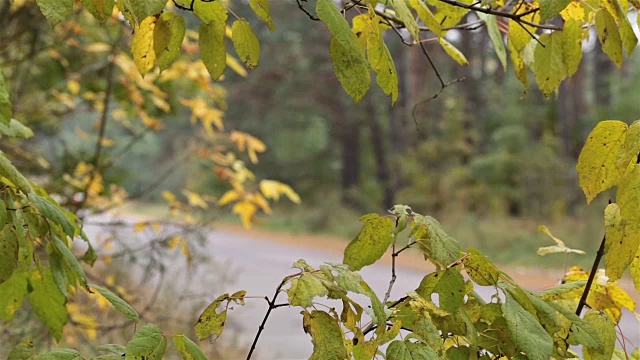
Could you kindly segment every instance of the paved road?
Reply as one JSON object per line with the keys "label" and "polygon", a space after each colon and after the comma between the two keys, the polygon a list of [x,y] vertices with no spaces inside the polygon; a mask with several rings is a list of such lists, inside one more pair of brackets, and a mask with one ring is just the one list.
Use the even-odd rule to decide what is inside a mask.
{"label": "paved road", "polygon": [[[335,250],[271,241],[271,239],[214,229],[208,236],[206,250],[217,262],[212,268],[202,267],[190,275],[200,283],[214,283],[219,276],[220,267],[236,272],[236,278],[223,286],[215,286],[207,290],[211,295],[211,299],[220,294],[241,289],[247,290],[249,295],[271,296],[282,278],[297,271],[290,266],[295,260],[303,258],[312,266],[316,267],[325,262],[341,262],[342,255]],[[267,322],[265,331],[261,337],[257,347],[257,359],[274,360],[307,359],[313,350],[309,336],[303,332],[300,308],[281,307],[275,310]],[[227,326],[234,330],[240,345],[248,348],[263,317],[266,310],[266,302],[255,299],[247,302],[246,307],[237,307],[228,313]],[[426,272],[414,269],[398,268],[397,277],[391,299],[403,296],[407,290],[415,289]],[[380,294],[385,293],[390,277],[390,267],[387,263],[364,268],[361,273],[364,279]],[[625,311],[622,327],[626,336],[636,344],[640,344],[640,329],[632,315]],[[484,297],[489,298],[495,291],[491,288],[481,288],[477,291]],[[234,335],[225,329],[222,337]],[[286,295],[282,294],[281,300],[286,302]],[[180,276],[181,270],[177,270],[176,276]],[[198,289],[201,294],[203,289]]]}

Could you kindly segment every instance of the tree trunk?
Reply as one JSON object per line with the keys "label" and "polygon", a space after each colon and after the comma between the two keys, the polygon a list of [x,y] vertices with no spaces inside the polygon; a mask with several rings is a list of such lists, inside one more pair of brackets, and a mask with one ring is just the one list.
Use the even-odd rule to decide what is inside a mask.
{"label": "tree trunk", "polygon": [[376,177],[382,189],[383,196],[382,201],[382,207],[387,209],[394,205],[395,190],[392,185],[389,169],[387,164],[386,147],[384,141],[384,137],[383,130],[380,124],[378,113],[375,106],[376,96],[372,94],[367,98],[366,109],[367,118],[369,123],[370,136],[370,140],[374,155]]}

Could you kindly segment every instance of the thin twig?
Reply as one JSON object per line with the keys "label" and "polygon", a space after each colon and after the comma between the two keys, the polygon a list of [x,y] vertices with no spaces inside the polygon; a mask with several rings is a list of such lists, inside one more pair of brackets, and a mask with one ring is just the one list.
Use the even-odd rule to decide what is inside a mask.
{"label": "thin twig", "polygon": [[587,303],[587,299],[598,269],[599,264],[601,260],[604,255],[605,244],[606,240],[606,235],[604,235],[601,242],[600,246],[596,254],[593,265],[583,292],[580,300],[576,309],[575,314],[579,316]]}
{"label": "thin twig", "polygon": [[391,256],[392,260],[391,269],[391,278],[388,287],[387,291],[382,302],[384,304],[386,303],[390,296],[393,286],[395,283],[397,277],[396,274],[396,258],[398,255],[395,251],[395,239],[392,245],[392,252]]}
{"label": "thin twig", "polygon": [[[309,18],[310,19],[314,21],[320,21],[320,19],[316,16],[312,14],[302,5],[301,0],[295,0],[298,6],[298,8],[306,14]],[[303,1],[305,0],[302,0]]]}
{"label": "thin twig", "polygon": [[265,296],[265,299],[269,305],[266,313],[260,325],[259,326],[246,359],[247,360],[251,359],[252,355],[255,350],[258,341],[272,310],[278,307],[284,306],[289,304],[275,304],[277,298],[282,288],[288,281],[294,277],[298,276],[300,274],[296,274],[285,277],[278,286],[272,298],[270,299]]}

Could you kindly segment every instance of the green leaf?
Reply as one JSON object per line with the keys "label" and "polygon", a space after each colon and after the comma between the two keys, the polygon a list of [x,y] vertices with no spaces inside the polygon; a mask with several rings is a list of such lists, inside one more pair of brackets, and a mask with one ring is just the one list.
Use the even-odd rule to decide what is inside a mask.
{"label": "green leaf", "polygon": [[639,247],[630,266],[629,265],[630,274],[634,283],[636,289],[640,294],[640,247]]}
{"label": "green leaf", "polygon": [[620,16],[621,20],[619,29],[622,43],[622,45],[629,57],[637,46],[638,40],[626,14],[627,13],[620,12],[622,16]]}
{"label": "green leaf", "polygon": [[529,360],[546,360],[550,359],[553,352],[553,340],[550,335],[546,332],[534,315],[526,310],[507,292],[505,295],[506,299],[502,306],[503,313],[507,323],[507,329],[510,337],[518,349],[526,354]]}
{"label": "green leaf", "polygon": [[439,358],[435,351],[423,343],[413,343],[407,340],[406,341],[396,340],[389,344],[386,353],[386,359],[389,360],[430,360],[428,359],[438,360]]}
{"label": "green leaf", "polygon": [[465,289],[465,282],[463,277],[460,273],[458,268],[453,267],[448,269],[434,272],[424,277],[418,287],[415,291],[422,297],[428,299],[434,292],[439,294],[439,306],[444,310],[450,312],[454,312],[464,303]]}
{"label": "green leaf", "polygon": [[83,4],[85,8],[92,15],[102,24],[103,24],[109,19],[112,14],[115,1],[113,0],[83,0]]}
{"label": "green leaf", "polygon": [[563,57],[563,39],[562,32],[552,32],[554,33],[541,35],[539,39],[540,43],[537,44],[534,55],[535,60],[533,64],[533,71],[535,75],[536,81],[544,95],[548,97],[552,93],[557,90],[562,80],[566,78],[567,72]]}
{"label": "green leaf", "polygon": [[618,154],[625,141],[627,129],[627,125],[621,121],[613,120],[602,121],[591,131],[579,156],[577,167],[580,185],[589,203],[600,193],[618,184],[621,174],[617,166]]}
{"label": "green leaf", "polygon": [[28,198],[44,217],[61,226],[66,235],[73,237],[76,231],[76,225],[69,220],[64,211],[54,200],[50,198],[48,199],[34,193],[29,193]]}
{"label": "green leaf", "polygon": [[524,85],[525,89],[525,94],[528,88],[528,79],[527,70],[524,61],[519,52],[520,51],[514,48],[513,42],[509,41],[507,44],[509,51],[511,61],[514,67],[514,72],[519,81]]}
{"label": "green leaf", "polygon": [[617,23],[611,14],[606,9],[600,9],[595,16],[595,20],[596,30],[603,50],[616,65],[620,69],[623,62],[622,41]]}
{"label": "green leaf", "polygon": [[16,234],[10,231],[0,231],[0,284],[1,284],[10,278],[18,266],[19,243]]}
{"label": "green leaf", "polygon": [[270,15],[270,8],[268,0],[250,0],[250,6],[257,16],[264,21],[267,25],[270,31],[274,31],[275,27],[272,19]]}
{"label": "green leaf", "polygon": [[499,279],[500,271],[483,255],[476,249],[471,248],[466,251],[471,255],[465,258],[463,262],[465,270],[471,279],[479,285],[484,286],[489,286],[496,285]]}
{"label": "green leaf", "polygon": [[89,287],[95,290],[108,300],[114,307],[117,310],[123,314],[129,319],[135,322],[139,321],[139,317],[135,309],[125,301],[107,289],[94,284],[90,284]]}
{"label": "green leaf", "polygon": [[498,26],[496,17],[484,13],[476,12],[476,14],[479,18],[485,22],[488,34],[492,42],[492,44],[497,56],[501,63],[505,72],[507,67],[507,55],[505,46],[503,38]]}
{"label": "green leaf", "polygon": [[98,346],[97,351],[102,352],[108,352],[113,353],[119,355],[121,355],[125,353],[125,347],[121,345],[117,344],[104,344],[106,345],[102,345]]}
{"label": "green leaf", "polygon": [[[226,67],[226,53],[224,41],[225,31],[225,22],[212,21],[209,23],[204,22],[200,25],[199,32],[199,37],[198,41],[202,60],[207,70],[210,74],[213,80],[219,79],[223,74]],[[213,2],[216,4],[219,2]]]}
{"label": "green leaf", "polygon": [[215,340],[223,331],[226,319],[227,311],[226,305],[222,311],[218,312],[218,309],[224,301],[228,301],[230,295],[226,294],[223,294],[213,301],[203,312],[198,319],[195,329],[197,337],[201,340],[207,339],[208,337],[213,336]]}
{"label": "green leaf", "polygon": [[[23,138],[31,138],[33,135],[33,131],[29,128],[18,121],[14,119],[10,119],[9,123],[5,124],[0,121],[0,134],[8,137]],[[0,95],[0,108],[2,104],[1,93]],[[0,114],[0,119],[2,116]],[[2,110],[0,109],[0,113]]]}
{"label": "green leaf", "polygon": [[562,35],[562,44],[563,60],[566,68],[567,76],[573,76],[578,69],[582,59],[582,47],[583,37],[582,23],[578,21],[570,19],[570,20],[565,21],[564,27],[561,33]]}
{"label": "green leaf", "polygon": [[554,17],[567,7],[572,0],[539,0],[540,12],[540,20],[545,21]]}
{"label": "green leaf", "polygon": [[39,270],[34,269],[28,281],[29,285],[29,291],[28,298],[33,310],[38,317],[46,326],[57,341],[60,341],[62,334],[62,330],[68,319],[66,304],[67,300],[56,285],[49,269],[44,268]]}
{"label": "green leaf", "polygon": [[184,360],[207,360],[209,359],[196,344],[187,337],[182,334],[176,334],[173,338],[173,342],[175,347],[181,355]]}
{"label": "green leaf", "polygon": [[157,15],[161,13],[165,6],[167,1],[165,0],[126,0],[125,3],[127,8],[133,15],[137,24],[141,22],[148,17],[153,15]]}
{"label": "green leaf", "polygon": [[441,26],[440,23],[431,10],[422,0],[409,0],[410,5],[417,13],[420,19],[436,36],[440,37],[442,34]]}
{"label": "green leaf", "polygon": [[371,81],[369,67],[365,58],[355,42],[341,42],[335,37],[330,40],[330,57],[332,61],[335,73],[345,91],[353,98],[355,102],[359,102],[369,89]]}
{"label": "green leaf", "polygon": [[314,348],[311,356],[308,360],[341,360],[347,358],[347,352],[344,343],[341,329],[336,319],[329,314],[322,311],[314,310],[310,313],[304,310],[303,315],[303,328],[306,333],[310,334]]}
{"label": "green leaf", "polygon": [[468,61],[462,52],[446,40],[443,38],[439,38],[438,40],[440,44],[448,55],[458,63],[458,64],[463,65],[467,65]]}
{"label": "green leaf", "polygon": [[342,16],[332,0],[319,0],[316,4],[316,11],[319,18],[324,22],[332,36],[330,44],[330,55],[334,68],[334,70],[342,86],[349,95],[358,103],[368,90],[371,83],[369,67],[365,58],[363,50],[358,45],[355,34],[351,30],[348,23]]}
{"label": "green leaf", "polygon": [[591,324],[578,316],[573,311],[573,309],[568,309],[556,302],[548,302],[548,304],[554,308],[567,319],[571,321],[570,331],[570,335],[568,339],[569,344],[574,345],[583,345],[599,349],[603,349],[603,343],[596,328]]}
{"label": "green leaf", "polygon": [[425,252],[425,258],[429,258],[436,261],[438,265],[447,266],[460,258],[460,246],[458,242],[444,231],[440,223],[434,218],[429,216],[425,216],[422,221],[427,227],[426,239],[418,239],[420,247]]}
{"label": "green leaf", "polygon": [[557,299],[559,296],[580,288],[584,287],[586,284],[586,280],[580,280],[574,282],[566,283],[554,286],[546,289],[540,294],[542,298],[552,300]]}
{"label": "green leaf", "polygon": [[619,205],[610,204],[605,210],[605,224],[606,236],[605,249],[606,273],[611,281],[616,281],[621,277],[624,271],[633,260],[637,250],[640,245],[640,193],[637,191],[640,187],[640,165],[635,164],[625,175],[618,187],[616,198]]}
{"label": "green leaf", "polygon": [[84,288],[88,289],[86,281],[86,276],[82,267],[77,258],[73,254],[70,249],[60,238],[53,234],[53,238],[52,242],[57,252],[61,255],[64,262],[73,272],[75,276],[81,283]]}
{"label": "green leaf", "polygon": [[586,346],[583,349],[585,357],[585,360],[611,360],[616,341],[616,331],[614,323],[611,320],[606,313],[591,309],[584,315],[584,320],[594,327],[603,343],[603,348],[597,348]]}
{"label": "green leaf", "polygon": [[376,73],[376,81],[380,87],[387,96],[391,96],[392,104],[397,100],[399,92],[398,85],[398,76],[396,68],[389,50],[379,32],[372,31],[367,38],[367,55],[370,66]]}
{"label": "green leaf", "polygon": [[216,23],[220,26],[221,25],[226,26],[226,22],[228,18],[228,12],[224,6],[218,1],[196,1],[194,4],[194,13],[204,22],[208,24],[212,23]]}
{"label": "green leaf", "polygon": [[153,45],[156,56],[156,60],[161,71],[168,68],[180,55],[181,46],[185,35],[186,27],[185,21],[183,17],[170,12],[164,12],[158,19],[153,31]]}
{"label": "green leaf", "polygon": [[7,358],[7,360],[32,360],[35,356],[35,350],[34,345],[32,340],[24,340],[14,347],[12,349]]}
{"label": "green leaf", "polygon": [[24,299],[27,294],[27,273],[19,271],[14,271],[12,276],[7,280],[0,284],[0,320],[7,323],[12,319],[17,310],[21,308],[24,302]]}
{"label": "green leaf", "polygon": [[446,352],[446,358],[449,360],[467,360],[471,358],[470,350],[468,346],[453,346],[449,348],[448,348]]}
{"label": "green leaf", "polygon": [[426,313],[417,319],[413,324],[413,334],[417,336],[434,350],[437,354],[441,355],[444,351],[443,342],[442,338],[440,336],[439,331],[431,319]]}
{"label": "green leaf", "polygon": [[6,178],[23,192],[23,193],[28,194],[34,190],[29,182],[13,165],[4,155],[4,154],[0,152],[0,175]]}
{"label": "green leaf", "polygon": [[640,152],[640,120],[636,120],[627,129],[624,142],[617,155],[616,166],[620,174],[623,174],[629,167],[632,162],[635,163]]}
{"label": "green leaf", "polygon": [[350,242],[345,249],[343,263],[347,265],[352,269],[357,271],[368,265],[372,264],[382,257],[391,244],[394,235],[392,235],[394,224],[390,218],[376,216],[366,220],[364,225],[360,232],[355,239]]}
{"label": "green leaf", "polygon": [[53,27],[63,21],[73,13],[73,0],[35,0],[40,9],[42,13],[46,18],[50,25]]}
{"label": "green leaf", "polygon": [[244,19],[235,20],[232,26],[232,40],[236,51],[241,61],[245,62],[245,63],[249,69],[253,69],[258,65],[260,54],[260,43],[248,22]]}
{"label": "green leaf", "polygon": [[0,72],[0,124],[5,125],[9,125],[12,118],[12,106],[10,102],[9,97],[8,90],[2,72]]}
{"label": "green leaf", "polygon": [[289,298],[289,304],[292,306],[311,307],[313,304],[313,298],[318,297],[326,296],[328,292],[327,288],[323,285],[322,281],[313,275],[308,273],[304,273],[298,278],[291,281],[291,286],[287,291]]}
{"label": "green leaf", "polygon": [[162,333],[160,329],[155,325],[151,324],[147,324],[138,330],[130,341],[126,344],[125,351],[125,360],[161,360],[164,355],[167,343],[166,337]]}
{"label": "green leaf", "polygon": [[71,349],[58,349],[45,353],[43,353],[35,357],[35,360],[83,360],[77,350]]}
{"label": "green leaf", "polygon": [[416,21],[414,16],[411,12],[407,4],[407,0],[391,0],[391,4],[395,11],[397,18],[403,22],[406,28],[412,36],[416,42],[420,39],[419,32],[420,32],[419,27]]}

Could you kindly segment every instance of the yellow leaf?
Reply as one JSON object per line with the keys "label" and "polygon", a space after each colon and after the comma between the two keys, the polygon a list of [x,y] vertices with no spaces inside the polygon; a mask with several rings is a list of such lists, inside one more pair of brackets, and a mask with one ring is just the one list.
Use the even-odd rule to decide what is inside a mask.
{"label": "yellow leaf", "polygon": [[245,228],[250,228],[253,217],[257,210],[257,206],[251,202],[244,200],[246,201],[241,201],[236,203],[232,208],[232,212],[239,215]]}
{"label": "yellow leaf", "polygon": [[581,3],[577,1],[572,1],[561,13],[562,18],[565,20],[573,19],[579,22],[584,22],[585,18],[585,12],[583,7]]}
{"label": "yellow leaf", "polygon": [[611,283],[606,285],[606,289],[607,293],[613,302],[620,308],[624,307],[630,311],[635,311],[635,302],[632,297],[617,284],[615,283]]}
{"label": "yellow leaf", "polygon": [[149,16],[142,21],[139,26],[136,27],[132,41],[131,48],[133,59],[138,70],[143,76],[154,67],[156,59],[153,43],[154,36],[153,35],[155,26],[157,19],[155,16]]}
{"label": "yellow leaf", "polygon": [[466,58],[462,52],[461,52],[454,46],[443,38],[439,38],[439,42],[447,54],[459,64],[462,65],[467,65],[468,63],[467,59]]}
{"label": "yellow leaf", "polygon": [[605,255],[605,259],[607,262],[607,270],[611,269],[616,270],[606,274],[613,280],[618,280],[624,271],[633,260],[640,244],[640,194],[637,193],[640,186],[640,165],[634,164],[632,168],[626,173],[618,186],[618,190],[616,194],[617,203],[619,206],[619,222],[616,227],[618,232],[622,232],[622,238],[609,240],[610,226],[606,227],[607,235],[607,247]]}
{"label": "yellow leaf", "polygon": [[161,196],[168,202],[174,202],[176,199],[175,195],[171,192],[166,190],[164,191],[162,191]]}
{"label": "yellow leaf", "polygon": [[235,72],[239,75],[245,78],[248,74],[247,70],[232,56],[228,54],[226,54],[226,65],[228,66]]}
{"label": "yellow leaf", "polygon": [[537,254],[540,256],[544,256],[549,254],[558,253],[570,253],[585,254],[585,252],[581,250],[576,249],[572,249],[566,246],[564,242],[558,238],[553,235],[545,225],[538,226],[538,231],[542,232],[548,236],[556,242],[555,246],[542,247],[538,249]]}
{"label": "yellow leaf", "polygon": [[595,20],[596,30],[602,47],[602,51],[605,52],[618,68],[621,68],[623,60],[622,40],[618,26],[613,16],[606,9],[602,9],[596,13]]}
{"label": "yellow leaf", "polygon": [[639,247],[636,253],[632,262],[629,267],[631,276],[633,280],[634,284],[635,287],[638,293],[640,293],[640,247]]}
{"label": "yellow leaf", "polygon": [[251,195],[251,200],[263,210],[266,214],[270,214],[271,213],[271,209],[269,204],[267,200],[260,194],[256,193]]}
{"label": "yellow leaf", "polygon": [[[508,43],[518,52],[524,49],[532,39],[530,33],[533,34],[537,31],[534,27],[527,25],[523,25],[510,18],[509,22]],[[521,0],[514,6],[515,14],[520,14],[534,10],[535,6],[534,4],[526,2],[525,0]],[[537,11],[521,17],[522,20],[526,20],[534,23],[538,23],[540,18],[539,11]]]}
{"label": "yellow leaf", "polygon": [[240,194],[236,191],[234,190],[230,190],[226,192],[225,192],[218,201],[218,206],[223,206],[232,202],[240,198]]}
{"label": "yellow leaf", "polygon": [[144,221],[146,222],[139,222],[134,225],[134,232],[138,233],[144,230],[148,226],[148,222]]}
{"label": "yellow leaf", "polygon": [[71,94],[76,95],[79,93],[80,89],[80,85],[78,81],[74,80],[69,80],[66,85],[68,89]]}
{"label": "yellow leaf", "polygon": [[111,50],[111,46],[109,44],[96,42],[97,43],[91,43],[84,47],[84,50],[88,52],[96,53],[101,52],[107,52]]}
{"label": "yellow leaf", "polygon": [[577,171],[579,175],[579,183],[589,203],[600,193],[618,184],[621,173],[617,166],[617,158],[621,148],[624,143],[628,126],[623,122],[615,120],[601,121],[589,135],[583,148],[579,156],[577,167]]}
{"label": "yellow leaf", "polygon": [[149,225],[151,225],[151,227],[155,233],[159,233],[161,229],[161,227],[159,223],[157,222],[153,222]]}
{"label": "yellow leaf", "polygon": [[300,204],[300,197],[290,186],[277,181],[271,180],[261,180],[259,184],[260,191],[267,199],[278,200],[282,194],[288,197],[293,203]]}
{"label": "yellow leaf", "polygon": [[199,194],[187,190],[183,190],[182,192],[187,198],[187,200],[190,206],[194,206],[199,207],[203,209],[208,209],[208,204],[203,200]]}
{"label": "yellow leaf", "polygon": [[170,238],[167,243],[167,247],[170,249],[174,249],[182,240],[183,239],[179,236],[174,236]]}

